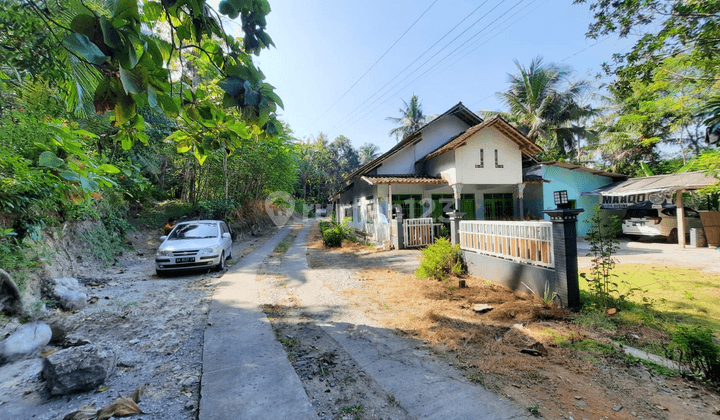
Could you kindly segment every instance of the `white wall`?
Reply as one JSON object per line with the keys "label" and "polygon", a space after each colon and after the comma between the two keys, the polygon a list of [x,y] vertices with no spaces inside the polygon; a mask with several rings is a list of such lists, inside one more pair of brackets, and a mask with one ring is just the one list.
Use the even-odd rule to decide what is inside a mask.
{"label": "white wall", "polygon": [[455,162],[455,155],[451,151],[431,159],[427,164],[427,174],[433,176],[439,176],[450,184],[455,184],[457,179],[457,172]]}
{"label": "white wall", "polygon": [[421,141],[414,145],[410,145],[389,158],[377,169],[377,175],[392,174],[410,174],[415,173],[415,162],[446,143],[454,136],[468,129],[470,126],[454,116],[448,116],[443,119],[434,123],[423,130]]}
{"label": "white wall", "polygon": [[[467,141],[466,145],[455,150],[455,159],[457,171],[457,182],[463,184],[517,184],[522,182],[522,156],[518,146],[492,127],[488,127],[475,134]],[[480,162],[480,149],[484,150],[483,168],[475,168]],[[498,163],[504,167],[497,169],[495,161],[495,150],[498,150]]]}

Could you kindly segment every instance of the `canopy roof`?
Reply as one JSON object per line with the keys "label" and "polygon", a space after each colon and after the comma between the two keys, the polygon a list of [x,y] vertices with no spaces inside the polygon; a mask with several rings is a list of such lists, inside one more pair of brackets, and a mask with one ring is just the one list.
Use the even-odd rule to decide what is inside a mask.
{"label": "canopy roof", "polygon": [[694,190],[704,188],[719,183],[720,179],[706,175],[704,171],[682,173],[651,176],[650,177],[632,178],[624,181],[612,183],[588,192],[581,193],[582,196],[622,196],[658,192],[684,190]]}

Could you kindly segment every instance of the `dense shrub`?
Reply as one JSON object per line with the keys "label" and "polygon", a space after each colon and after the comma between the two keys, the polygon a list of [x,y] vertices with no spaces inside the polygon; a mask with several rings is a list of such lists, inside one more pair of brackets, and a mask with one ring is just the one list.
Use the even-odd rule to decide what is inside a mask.
{"label": "dense shrub", "polygon": [[426,278],[430,277],[438,280],[442,280],[451,273],[458,275],[462,273],[462,264],[460,256],[460,249],[459,245],[452,246],[448,240],[444,238],[438,238],[434,244],[429,246],[422,251],[423,259],[418,270],[416,270],[415,275],[420,278]]}
{"label": "dense shrub", "polygon": [[349,238],[352,238],[351,229],[347,226],[349,219],[347,218],[341,223],[334,222],[334,220],[330,223],[321,220],[320,225],[322,234],[325,245],[329,247],[338,247],[342,245],[342,241]]}
{"label": "dense shrub", "polygon": [[323,232],[323,239],[325,244],[329,247],[340,247],[342,243],[343,238],[341,233],[334,229],[329,229]]}
{"label": "dense shrub", "polygon": [[692,372],[697,374],[712,382],[720,383],[720,346],[714,343],[713,338],[713,331],[709,328],[680,326],[677,332],[673,337],[672,340],[678,347],[681,353],[679,358],[690,368]]}

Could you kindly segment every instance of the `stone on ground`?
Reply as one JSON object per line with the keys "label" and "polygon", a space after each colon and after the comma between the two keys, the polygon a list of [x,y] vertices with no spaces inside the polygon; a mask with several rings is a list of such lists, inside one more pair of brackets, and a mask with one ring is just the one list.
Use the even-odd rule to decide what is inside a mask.
{"label": "stone on ground", "polygon": [[17,286],[8,273],[0,268],[0,311],[7,315],[14,315],[21,314],[23,310],[20,292]]}
{"label": "stone on ground", "polygon": [[43,375],[47,383],[47,388],[51,395],[63,395],[95,389],[105,382],[112,374],[116,366],[117,356],[115,349],[110,347],[97,345],[84,345],[84,346],[68,348],[49,355],[44,362]]}
{"label": "stone on ground", "polygon": [[30,323],[22,326],[6,339],[0,342],[0,363],[10,362],[39,355],[42,350],[50,341],[52,334],[50,327],[46,324],[42,323]]}
{"label": "stone on ground", "polygon": [[49,294],[56,300],[61,308],[67,311],[80,310],[86,306],[87,299],[88,297],[84,290],[83,286],[81,286],[76,278],[66,277],[68,278],[56,278],[51,281]]}

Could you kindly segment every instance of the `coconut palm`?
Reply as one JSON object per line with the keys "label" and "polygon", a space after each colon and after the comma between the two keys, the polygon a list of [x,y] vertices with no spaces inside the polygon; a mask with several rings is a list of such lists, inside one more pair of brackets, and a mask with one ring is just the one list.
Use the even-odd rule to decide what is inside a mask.
{"label": "coconut palm", "polygon": [[516,60],[515,63],[519,72],[509,76],[510,87],[508,91],[499,93],[499,97],[509,109],[509,119],[518,124],[518,129],[524,132],[529,139],[537,143],[548,151],[564,156],[570,151],[576,151],[579,147],[577,143],[583,138],[589,137],[593,134],[584,127],[584,121],[598,113],[589,106],[584,106],[579,103],[581,97],[591,85],[586,81],[569,81],[572,69],[555,64],[544,64],[542,57],[536,57],[531,61],[530,66],[526,68]]}
{"label": "coconut palm", "polygon": [[379,147],[372,143],[366,143],[360,147],[359,152],[361,163],[365,164],[371,161],[376,158],[379,154]]}
{"label": "coconut palm", "polygon": [[422,108],[417,95],[413,94],[409,103],[403,100],[405,108],[400,108],[399,111],[401,115],[400,117],[388,117],[385,119],[402,125],[392,129],[389,133],[390,136],[395,136],[397,141],[399,141],[401,137],[403,138],[419,129],[426,121],[426,117],[423,115]]}

